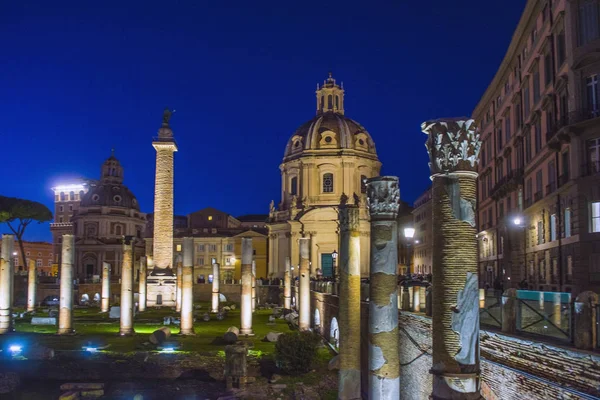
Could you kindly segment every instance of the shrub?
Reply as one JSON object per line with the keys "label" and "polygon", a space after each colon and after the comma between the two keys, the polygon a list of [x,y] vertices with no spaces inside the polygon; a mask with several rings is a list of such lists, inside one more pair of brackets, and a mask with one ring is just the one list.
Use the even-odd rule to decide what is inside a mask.
{"label": "shrub", "polygon": [[293,375],[301,374],[310,371],[312,365],[316,358],[319,345],[321,342],[321,337],[315,333],[309,332],[297,332],[286,333],[279,336],[275,346],[275,360],[278,368],[288,374]]}

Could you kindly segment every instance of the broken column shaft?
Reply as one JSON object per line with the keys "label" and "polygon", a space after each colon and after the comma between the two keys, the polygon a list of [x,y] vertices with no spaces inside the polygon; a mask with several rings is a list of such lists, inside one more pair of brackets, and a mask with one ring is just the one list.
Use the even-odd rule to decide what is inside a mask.
{"label": "broken column shaft", "polygon": [[133,299],[133,250],[132,243],[133,237],[130,236],[126,236],[123,241],[123,256],[121,272],[121,284],[120,307],[120,328],[119,333],[122,337],[134,334],[133,323],[133,310],[134,306]]}
{"label": "broken column shaft", "polygon": [[252,259],[253,255],[252,238],[242,238],[242,255],[241,276],[242,280],[241,291],[241,318],[240,333],[243,335],[253,335],[252,324]]}
{"label": "broken column shaft", "polygon": [[14,247],[14,236],[6,234],[2,236],[2,242],[0,264],[0,335],[11,331],[11,313],[12,299],[10,286],[13,278],[11,263],[11,259]]}
{"label": "broken column shaft", "polygon": [[300,266],[299,271],[299,293],[298,297],[299,305],[299,316],[298,322],[300,331],[310,330],[310,263],[310,239],[305,237],[299,239]]}
{"label": "broken column shaft", "polygon": [[184,335],[194,335],[193,318],[193,270],[194,248],[193,237],[185,237],[183,240],[183,263],[181,281],[181,308],[180,333]]}
{"label": "broken column shaft", "polygon": [[111,265],[107,262],[103,262],[102,271],[102,276],[101,299],[101,312],[109,312],[110,306],[110,281]]}
{"label": "broken column shaft", "polygon": [[72,318],[73,298],[73,284],[74,262],[75,255],[74,240],[74,236],[66,233],[62,238],[61,268],[60,273],[60,289],[59,312],[58,335],[73,334]]}

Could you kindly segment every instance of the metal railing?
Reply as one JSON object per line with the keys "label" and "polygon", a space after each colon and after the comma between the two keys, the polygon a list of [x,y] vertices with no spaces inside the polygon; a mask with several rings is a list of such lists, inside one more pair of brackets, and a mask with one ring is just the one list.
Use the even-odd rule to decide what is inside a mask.
{"label": "metal railing", "polygon": [[549,337],[562,341],[571,342],[573,338],[573,304],[569,293],[531,291],[519,290],[517,293],[517,307],[516,326],[517,332]]}
{"label": "metal railing", "polygon": [[500,328],[502,327],[502,291],[498,290],[491,290],[480,289],[480,324],[482,325]]}

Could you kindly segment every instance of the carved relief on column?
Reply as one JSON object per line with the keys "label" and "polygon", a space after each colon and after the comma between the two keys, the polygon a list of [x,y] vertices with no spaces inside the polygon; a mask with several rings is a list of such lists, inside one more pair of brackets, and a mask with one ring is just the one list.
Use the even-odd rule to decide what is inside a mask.
{"label": "carved relief on column", "polygon": [[433,316],[432,320],[433,338],[433,363],[431,371],[433,375],[433,399],[480,399],[479,388],[479,313],[477,266],[477,247],[475,221],[477,168],[481,143],[474,120],[464,118],[439,120],[422,123],[422,131],[428,135],[426,146],[429,154],[432,182],[432,212],[436,227],[433,236],[432,270],[433,276]]}

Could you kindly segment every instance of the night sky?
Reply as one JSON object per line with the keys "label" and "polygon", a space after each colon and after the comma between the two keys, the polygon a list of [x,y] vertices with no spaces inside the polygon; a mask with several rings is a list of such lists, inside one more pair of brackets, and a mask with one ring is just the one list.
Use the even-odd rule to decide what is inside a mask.
{"label": "night sky", "polygon": [[[183,215],[211,205],[231,214],[267,213],[270,200],[280,201],[280,164],[286,143],[297,127],[315,115],[315,88],[332,70],[334,78],[345,83],[345,114],[363,124],[374,138],[384,174],[400,176],[401,198],[412,203],[429,185],[427,159],[420,123],[428,119],[470,115],[500,64],[526,1],[437,0],[423,1],[179,1],[16,1],[0,2],[0,139],[3,165],[0,194],[41,201],[53,210],[52,186],[75,177],[99,178],[101,164],[110,154],[113,147],[125,170],[125,183],[138,198],[143,212],[153,211],[155,152],[150,142],[160,126],[165,105],[177,110],[170,121],[180,150],[175,155],[175,212]],[[27,240],[51,240],[48,223],[29,228]]]}

